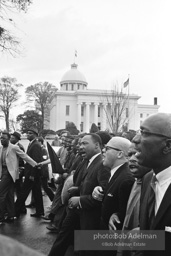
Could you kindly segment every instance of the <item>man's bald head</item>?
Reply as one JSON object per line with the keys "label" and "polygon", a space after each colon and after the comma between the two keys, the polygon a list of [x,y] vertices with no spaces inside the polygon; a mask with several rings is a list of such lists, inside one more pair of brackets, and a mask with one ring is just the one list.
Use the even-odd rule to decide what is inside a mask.
{"label": "man's bald head", "polygon": [[153,169],[156,174],[167,168],[171,165],[171,114],[165,113],[159,113],[152,115],[145,119],[142,124],[140,128],[141,128],[141,132],[140,135],[135,136],[133,140],[133,141],[136,145],[136,148],[138,152],[136,155],[138,159],[139,164],[146,166]]}
{"label": "man's bald head", "polygon": [[131,143],[128,139],[121,137],[116,136],[112,138],[111,138],[107,144],[107,146],[119,149],[121,151],[123,151],[125,156],[127,156],[129,148],[130,148],[131,144]]}
{"label": "man's bald head", "polygon": [[167,137],[171,138],[171,114],[165,113],[159,113],[151,115],[149,117],[145,119],[141,126],[141,128],[148,130],[151,132],[158,134],[160,134]]}
{"label": "man's bald head", "polygon": [[128,154],[128,151],[131,145],[131,143],[128,139],[121,137],[113,137],[107,144],[105,147],[104,160],[103,164],[108,167],[112,169],[118,166],[127,162],[127,160],[126,158]]}

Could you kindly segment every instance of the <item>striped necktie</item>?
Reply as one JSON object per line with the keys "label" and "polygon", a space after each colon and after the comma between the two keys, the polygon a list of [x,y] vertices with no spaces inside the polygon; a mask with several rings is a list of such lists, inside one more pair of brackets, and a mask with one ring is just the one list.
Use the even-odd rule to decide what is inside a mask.
{"label": "striped necktie", "polygon": [[156,175],[153,175],[150,186],[150,191],[148,201],[148,216],[149,228],[151,228],[155,218],[155,201],[156,203],[155,196],[156,184],[157,182]]}

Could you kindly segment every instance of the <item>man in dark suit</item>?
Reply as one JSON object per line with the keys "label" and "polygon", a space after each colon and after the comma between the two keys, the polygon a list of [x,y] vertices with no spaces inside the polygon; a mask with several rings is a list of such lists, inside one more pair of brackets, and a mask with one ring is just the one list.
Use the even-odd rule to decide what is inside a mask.
{"label": "man in dark suit", "polygon": [[[141,254],[145,256],[150,255],[157,256],[164,255],[162,256],[171,255],[171,188],[171,114],[161,113],[156,114],[152,115],[145,119],[141,126],[140,135],[142,136],[136,136],[133,141],[136,143],[138,152],[137,156],[139,164],[150,167],[154,171],[149,173],[145,176],[143,181],[140,202],[140,230],[161,230],[165,231],[165,251],[145,251]],[[154,198],[150,204],[149,200],[153,191]],[[154,203],[154,213],[152,217],[152,211],[153,201]],[[155,182],[152,182],[152,178],[154,180],[155,177]]]}
{"label": "man in dark suit", "polygon": [[[40,169],[36,169],[32,167],[28,164],[26,162],[25,167],[25,178],[22,191],[20,195],[17,199],[15,204],[16,210],[16,214],[17,218],[21,213],[21,209],[29,194],[32,189],[33,196],[35,200],[36,213],[32,214],[31,213],[31,217],[40,217],[45,214],[44,213],[43,201],[42,197],[41,186],[41,176]],[[40,145],[36,138],[37,138],[38,134],[38,130],[34,127],[32,127],[28,129],[27,133],[27,137],[30,142],[28,146],[27,153],[30,157],[38,163],[42,162],[42,150]]]}
{"label": "man in dark suit", "polygon": [[63,222],[61,229],[53,246],[48,256],[53,256],[57,255],[60,256],[64,256],[66,251],[72,240],[74,235],[74,229],[78,229],[78,221],[80,220],[81,229],[91,230],[99,228],[100,216],[101,202],[98,201],[92,198],[92,192],[95,186],[102,186],[104,189],[109,178],[109,172],[106,167],[103,166],[103,157],[101,153],[101,141],[100,137],[96,134],[87,134],[82,138],[81,143],[80,149],[83,157],[87,159],[88,166],[83,165],[81,178],[79,179],[81,184],[77,184],[79,187],[80,191],[78,196],[74,196],[70,198],[68,204],[69,208],[69,212],[67,216]]}
{"label": "man in dark suit", "polygon": [[91,230],[98,229],[99,225],[100,217],[101,202],[95,200],[92,196],[93,189],[97,186],[101,186],[104,190],[109,178],[109,173],[108,169],[103,164],[103,157],[101,153],[101,141],[100,137],[96,134],[88,134],[83,137],[81,144],[81,148],[84,153],[84,157],[89,160],[89,162],[86,170],[82,177],[82,182],[80,190],[80,197],[72,197],[69,201],[69,207],[71,208],[80,207],[80,225],[82,230]]}
{"label": "man in dark suit", "polygon": [[[134,182],[134,179],[129,169],[128,161],[127,159],[128,151],[131,145],[131,142],[125,138],[119,137],[113,137],[107,144],[105,148],[104,159],[103,165],[110,168],[110,173],[111,175],[108,183],[104,191],[104,196],[98,194],[98,190],[102,192],[104,190],[100,187],[95,188],[92,195],[97,200],[103,200],[102,202],[101,219],[100,228],[104,230],[121,230],[125,216],[127,203],[132,186]],[[116,255],[117,251],[101,251],[99,255]]]}

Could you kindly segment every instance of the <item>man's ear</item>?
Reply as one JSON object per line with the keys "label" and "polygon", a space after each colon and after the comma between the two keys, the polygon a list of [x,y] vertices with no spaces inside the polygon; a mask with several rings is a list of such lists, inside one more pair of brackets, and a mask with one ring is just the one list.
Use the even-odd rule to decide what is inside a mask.
{"label": "man's ear", "polygon": [[167,139],[166,142],[166,144],[163,150],[163,153],[166,154],[170,153],[171,151],[171,139]]}
{"label": "man's ear", "polygon": [[122,158],[123,156],[123,151],[119,151],[118,154],[118,159]]}

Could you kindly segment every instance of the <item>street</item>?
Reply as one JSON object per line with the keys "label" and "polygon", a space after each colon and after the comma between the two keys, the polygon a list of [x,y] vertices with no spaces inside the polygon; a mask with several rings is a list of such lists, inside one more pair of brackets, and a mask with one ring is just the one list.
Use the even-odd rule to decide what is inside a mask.
{"label": "street", "polygon": [[[47,255],[56,237],[56,233],[50,233],[46,228],[46,227],[49,223],[39,218],[30,217],[30,213],[34,213],[36,209],[32,208],[28,208],[27,210],[27,214],[21,215],[20,219],[16,219],[13,223],[5,223],[5,225],[1,225],[0,228],[0,234],[2,234],[10,237],[17,240],[22,243],[33,249],[34,249],[46,255]],[[47,207],[50,206],[51,202],[47,196],[43,196],[45,211],[46,212]],[[30,196],[29,196],[26,203],[27,205],[30,201]]]}

